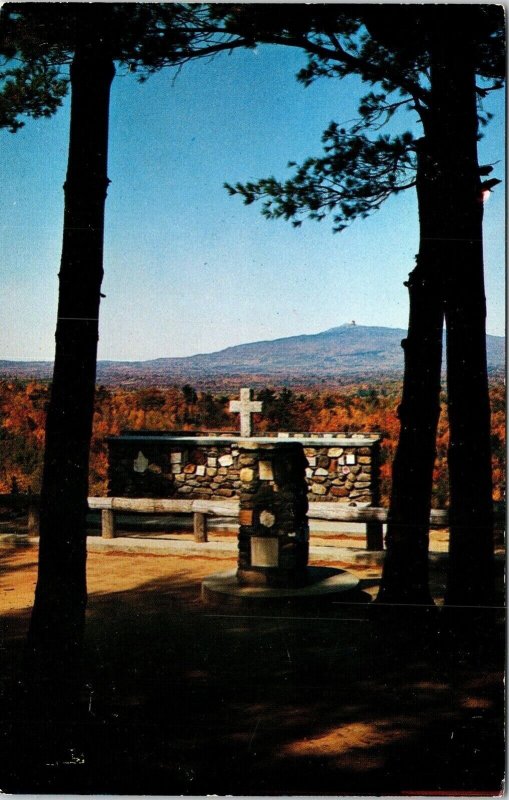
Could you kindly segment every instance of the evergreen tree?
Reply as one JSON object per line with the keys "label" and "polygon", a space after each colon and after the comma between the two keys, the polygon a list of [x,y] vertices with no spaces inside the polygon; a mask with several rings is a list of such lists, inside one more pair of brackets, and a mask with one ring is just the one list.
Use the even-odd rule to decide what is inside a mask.
{"label": "evergreen tree", "polygon": [[60,74],[59,68],[55,66],[43,55],[26,59],[20,64],[15,59],[18,54],[18,45],[13,41],[10,20],[10,13],[4,5],[0,10],[0,56],[3,61],[3,68],[0,72],[0,128],[6,128],[14,133],[24,125],[23,116],[35,118],[48,117],[55,113],[67,91],[67,82]]}
{"label": "evergreen tree", "polygon": [[[397,6],[398,25],[388,21],[387,8],[374,6],[281,7],[274,15],[270,7],[216,8],[230,31],[247,32],[256,40],[302,48],[309,54],[308,65],[297,76],[305,85],[322,76],[340,78],[354,73],[378,88],[361,99],[358,120],[348,128],[332,123],[323,135],[324,155],[306,160],[285,183],[272,178],[226,187],[231,194],[240,194],[247,204],[262,199],[262,213],[268,218],[285,218],[299,226],[305,216],[319,221],[332,212],[335,230],[340,231],[354,219],[375,212],[386,198],[415,185],[418,197],[420,240],[416,266],[409,277],[410,311],[408,337],[404,340],[405,366],[402,402],[399,408],[400,435],[394,466],[387,538],[387,553],[379,599],[388,602],[431,603],[428,585],[429,516],[439,405],[443,321],[447,321],[447,369],[451,441],[449,454],[451,537],[448,602],[485,604],[491,596],[493,558],[489,407],[485,345],[485,308],[482,251],[482,192],[499,182],[495,179],[482,183],[481,177],[492,170],[477,163],[478,124],[488,122],[475,101],[501,86],[504,74],[504,22],[501,8],[486,6]],[[402,108],[417,113],[424,136],[378,134],[379,129]]]}
{"label": "evergreen tree", "polygon": [[[56,109],[69,81],[71,89],[71,122],[65,200],[62,254],[59,277],[59,297],[53,382],[47,417],[45,455],[40,504],[39,572],[29,637],[33,652],[51,655],[54,663],[65,664],[81,648],[86,602],[86,523],[90,445],[93,419],[100,293],[103,270],[104,209],[108,183],[107,166],[109,100],[110,86],[118,63],[143,77],[163,67],[181,64],[194,57],[209,56],[244,43],[204,25],[206,16],[204,7],[179,4],[39,3],[35,4],[8,4],[3,7],[1,51],[7,61],[0,92],[0,121],[14,131],[20,126],[22,115],[47,115]],[[70,64],[69,77],[62,70]]]}

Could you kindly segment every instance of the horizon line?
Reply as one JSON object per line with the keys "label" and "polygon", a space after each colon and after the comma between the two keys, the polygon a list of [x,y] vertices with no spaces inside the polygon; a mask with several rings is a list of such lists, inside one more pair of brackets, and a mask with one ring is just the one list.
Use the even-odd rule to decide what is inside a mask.
{"label": "horizon line", "polygon": [[[227,345],[217,350],[196,352],[188,355],[180,356],[162,356],[130,358],[97,358],[97,364],[106,363],[124,363],[129,364],[143,362],[141,363],[166,360],[188,359],[215,354],[239,347],[277,342],[292,339],[319,336],[343,328],[376,328],[385,330],[400,331],[404,333],[408,333],[408,328],[403,328],[390,326],[358,324],[354,321],[335,326],[313,333],[298,333],[283,337],[277,337],[273,339],[262,339]],[[52,364],[54,360],[54,355],[50,357],[36,358],[31,357],[19,358],[0,357],[0,363],[12,363],[21,364],[25,363],[46,364]],[[493,334],[486,331],[487,336],[506,340],[506,334]]]}

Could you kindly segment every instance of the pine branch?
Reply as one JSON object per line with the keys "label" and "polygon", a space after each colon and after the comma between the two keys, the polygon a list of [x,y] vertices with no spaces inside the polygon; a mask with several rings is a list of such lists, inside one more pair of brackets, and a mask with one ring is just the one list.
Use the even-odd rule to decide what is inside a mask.
{"label": "pine branch", "polygon": [[293,226],[299,226],[305,218],[320,221],[332,213],[334,231],[340,231],[356,218],[364,218],[378,209],[388,197],[414,186],[415,159],[414,142],[411,134],[395,137],[381,136],[373,141],[362,135],[352,135],[332,123],[324,134],[325,156],[306,159],[302,165],[288,164],[295,169],[291,178],[283,182],[271,177],[254,182],[224,184],[230,196],[239,195],[247,206],[258,201],[262,201],[262,214],[268,219],[284,219],[292,222]]}
{"label": "pine branch", "polygon": [[4,71],[0,75],[0,127],[6,128],[11,132],[17,132],[25,123],[19,119],[20,114],[34,118],[51,116],[61,106],[63,98],[67,91],[67,80],[61,77],[58,69],[49,64],[44,59],[36,62]]}

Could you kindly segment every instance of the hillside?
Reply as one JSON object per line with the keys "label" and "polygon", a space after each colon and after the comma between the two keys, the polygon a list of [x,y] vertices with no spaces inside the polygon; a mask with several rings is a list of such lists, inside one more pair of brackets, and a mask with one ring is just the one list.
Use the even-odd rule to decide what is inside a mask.
{"label": "hillside", "polygon": [[[326,379],[339,380],[359,379],[380,376],[399,378],[403,371],[403,352],[400,345],[407,332],[403,329],[345,324],[316,334],[302,335],[238,345],[215,352],[177,358],[161,358],[153,360],[131,362],[99,361],[98,366],[98,383],[136,385],[144,383],[167,385],[172,383],[214,381],[221,378],[232,380],[249,378],[255,384],[268,381],[307,384]],[[46,379],[51,377],[51,362],[0,361],[0,377],[14,376],[19,378]],[[505,341],[503,337],[487,336],[488,365],[491,372],[498,372],[504,369]]]}

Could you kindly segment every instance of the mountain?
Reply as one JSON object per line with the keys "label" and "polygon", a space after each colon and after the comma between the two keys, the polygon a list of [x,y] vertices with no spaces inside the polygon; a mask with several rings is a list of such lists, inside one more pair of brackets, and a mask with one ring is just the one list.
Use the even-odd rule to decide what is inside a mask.
{"label": "mountain", "polygon": [[[234,383],[249,379],[254,384],[267,382],[307,384],[325,380],[358,380],[384,376],[399,378],[403,371],[403,353],[400,342],[407,334],[403,329],[345,324],[316,334],[300,335],[233,346],[216,352],[177,358],[160,358],[154,360],[131,362],[99,361],[97,377],[99,383],[133,385],[148,384],[164,385],[186,382],[203,384],[208,382],[217,383],[222,379]],[[20,378],[47,379],[51,377],[51,362],[0,361],[0,377],[12,376]],[[505,338],[487,335],[488,366],[492,373],[504,370],[505,354]]]}

